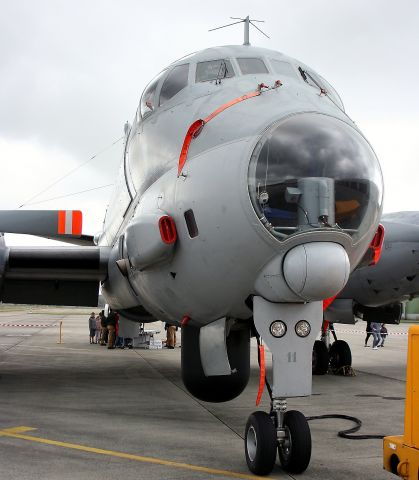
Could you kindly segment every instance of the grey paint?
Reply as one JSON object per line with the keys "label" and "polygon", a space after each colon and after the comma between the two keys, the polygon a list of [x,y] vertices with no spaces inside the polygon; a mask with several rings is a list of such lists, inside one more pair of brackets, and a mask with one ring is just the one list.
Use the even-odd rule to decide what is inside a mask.
{"label": "grey paint", "polygon": [[351,275],[347,285],[338,298],[350,298],[365,306],[375,307],[410,299],[419,295],[419,212],[398,212],[384,215],[381,222],[385,229],[384,245],[380,259],[376,266],[365,267],[354,271]]}
{"label": "grey paint", "polygon": [[[306,301],[317,301],[332,297],[342,290],[348,279],[350,266],[348,257],[345,250],[341,245],[330,242],[318,242],[316,243],[309,243],[298,246],[289,251],[285,257],[283,266],[284,276],[287,283],[298,296]],[[319,272],[323,272],[327,274],[319,276]]]}
{"label": "grey paint", "polygon": [[333,301],[326,311],[326,318],[329,322],[333,323],[354,324],[353,303],[353,299],[339,298]]}
{"label": "grey paint", "polygon": [[[268,302],[261,297],[254,297],[254,316],[255,326],[272,353],[273,371],[273,398],[307,396],[311,394],[312,376],[310,365],[312,360],[312,349],[317,335],[320,330],[323,318],[322,302],[315,302],[304,304],[276,304]],[[270,334],[269,327],[274,320],[282,320],[287,326],[286,334],[281,338],[275,338]],[[299,338],[295,332],[295,325],[301,319],[307,320],[311,326],[310,334],[304,338]]]}
{"label": "grey paint", "polygon": [[[0,210],[0,232],[29,234],[46,238],[59,240],[65,242],[80,245],[93,246],[93,238],[85,235],[61,234],[58,233],[58,210]],[[72,211],[66,211],[66,231],[72,231],[72,217],[67,214]]]}
{"label": "grey paint", "polygon": [[[206,49],[172,64],[159,78],[156,93],[157,99],[164,80],[176,65],[190,63],[188,86],[143,119],[137,114],[127,135],[125,152],[114,194],[106,214],[103,233],[98,240],[99,247],[112,247],[108,267],[108,275],[102,286],[104,298],[115,309],[130,309],[142,304],[155,318],[177,324],[187,314],[200,326],[223,317],[249,319],[251,312],[245,302],[249,295],[261,294],[274,301],[303,301],[287,286],[282,269],[282,262],[288,251],[300,245],[316,242],[330,242],[341,245],[346,252],[352,271],[362,257],[375,231],[381,210],[380,197],[377,203],[364,205],[367,227],[359,239],[337,228],[307,228],[279,242],[256,212],[249,196],[249,163],[255,147],[264,134],[292,117],[297,122],[305,115],[313,119],[333,118],[348,125],[350,131],[360,131],[330,96],[320,94],[319,89],[304,82],[297,67],[308,68],[302,63],[278,52],[247,46],[229,46]],[[140,242],[134,234],[132,242],[128,240],[129,232],[151,215],[171,215],[177,225],[178,239],[170,255],[148,259],[146,270],[141,262],[132,262],[125,277],[116,265],[116,260],[142,257]],[[187,131],[192,122],[206,117],[223,105],[244,94],[256,91],[261,82],[272,87],[279,78],[271,69],[270,58],[288,62],[295,75],[283,76],[281,87],[265,90],[258,96],[239,103],[224,111],[209,122],[192,142],[182,176],[176,176],[179,154]],[[221,58],[228,59],[236,73],[235,77],[223,79],[219,82],[194,83],[196,63]],[[263,58],[270,71],[265,74],[241,75],[237,59],[241,57]],[[185,224],[184,211],[193,209],[199,231],[198,237],[190,238]],[[330,182],[326,181],[324,193],[314,195],[313,201],[320,203],[318,211],[330,209]],[[380,170],[376,165],[374,175],[380,179]],[[151,249],[158,246],[149,240]],[[135,196],[132,200],[130,192],[135,190]],[[271,269],[267,280],[266,269]],[[318,279],[324,275],[319,270]]]}
{"label": "grey paint", "polygon": [[159,211],[146,214],[135,218],[127,228],[125,236],[125,245],[127,256],[132,267],[143,270],[148,267],[153,266],[170,258],[173,252],[174,244],[168,244],[162,241],[159,226],[159,220],[162,215]]}
{"label": "grey paint", "polygon": [[226,318],[222,318],[202,327],[199,333],[199,344],[201,361],[204,372],[206,376],[230,375],[232,372],[227,353],[226,341],[227,329],[227,322]]}

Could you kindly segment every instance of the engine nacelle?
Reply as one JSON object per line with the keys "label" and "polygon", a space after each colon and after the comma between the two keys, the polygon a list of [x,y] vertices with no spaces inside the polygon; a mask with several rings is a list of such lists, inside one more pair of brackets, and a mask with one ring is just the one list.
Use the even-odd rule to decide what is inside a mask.
{"label": "engine nacelle", "polygon": [[354,311],[356,315],[361,317],[365,321],[376,322],[390,324],[399,324],[401,319],[402,313],[402,303],[394,303],[378,307],[366,307],[358,304],[354,306]]}
{"label": "engine nacelle", "polygon": [[332,323],[351,324],[355,324],[354,307],[354,301],[351,299],[335,299],[328,308],[324,311],[324,319]]}

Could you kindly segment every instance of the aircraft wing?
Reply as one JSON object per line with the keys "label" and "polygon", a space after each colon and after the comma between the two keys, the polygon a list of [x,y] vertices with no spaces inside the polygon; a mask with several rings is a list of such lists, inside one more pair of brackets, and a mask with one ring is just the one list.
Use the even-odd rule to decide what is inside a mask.
{"label": "aircraft wing", "polygon": [[93,246],[93,236],[82,235],[82,212],[75,210],[0,210],[0,232],[7,233],[24,234],[33,235],[77,245]]}
{"label": "aircraft wing", "polygon": [[369,317],[374,314],[381,322],[390,323],[400,318],[400,302],[419,296],[419,212],[398,212],[383,216],[381,221],[385,230],[385,238],[381,256],[377,264],[373,266],[365,266],[356,270],[351,274],[348,282],[329,310],[328,315],[333,322],[352,323],[354,307],[360,313],[368,312]]}
{"label": "aircraft wing", "polygon": [[404,224],[417,225],[419,226],[419,211],[404,211],[400,212],[388,213],[382,216],[382,220],[390,222],[400,223]]}
{"label": "aircraft wing", "polygon": [[[6,303],[83,306],[97,306],[100,282],[106,278],[109,249],[105,247],[90,246],[24,247],[6,247],[4,235],[0,233],[0,301]],[[93,240],[81,234],[82,222],[81,211],[18,211],[0,211],[0,232],[27,234],[60,240],[79,245],[93,245]]]}

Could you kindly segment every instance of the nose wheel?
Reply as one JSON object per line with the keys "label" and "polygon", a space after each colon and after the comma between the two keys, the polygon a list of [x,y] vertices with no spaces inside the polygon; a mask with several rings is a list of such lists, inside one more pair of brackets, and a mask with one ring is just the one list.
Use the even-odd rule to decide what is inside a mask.
{"label": "nose wheel", "polygon": [[276,431],[272,417],[265,412],[257,411],[249,416],[246,426],[245,433],[245,454],[248,467],[251,472],[257,475],[268,475],[273,469],[275,464],[277,443]]}
{"label": "nose wheel", "polygon": [[285,413],[284,418],[284,426],[285,436],[284,441],[278,443],[278,453],[281,465],[284,470],[290,473],[299,474],[306,470],[309,464],[311,456],[311,432],[307,421],[304,415],[298,411],[292,410]]}
{"label": "nose wheel", "polygon": [[[275,464],[277,451],[282,468],[287,472],[296,474],[304,472],[309,464],[311,456],[311,433],[305,416],[299,411],[292,410],[285,413],[281,412],[274,412],[270,415],[259,411],[252,413],[247,421],[245,433],[245,454],[248,467],[255,475],[267,475],[272,472]],[[275,426],[282,418],[282,425]]]}

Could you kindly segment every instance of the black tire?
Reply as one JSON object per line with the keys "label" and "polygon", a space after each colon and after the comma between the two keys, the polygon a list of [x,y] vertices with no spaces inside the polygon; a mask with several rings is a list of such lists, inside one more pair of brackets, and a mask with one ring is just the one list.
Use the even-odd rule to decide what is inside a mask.
{"label": "black tire", "polygon": [[352,358],[351,351],[349,346],[346,341],[340,340],[336,340],[331,346],[329,351],[330,363],[331,366],[334,371],[338,371],[344,367],[352,365]]}
{"label": "black tire", "polygon": [[182,379],[184,384],[187,389],[194,397],[207,402],[223,402],[231,400],[237,397],[244,389],[248,382],[250,374],[250,332],[248,328],[244,327],[241,329],[231,330],[227,338],[227,352],[231,368],[235,372],[230,375],[211,376],[209,377],[205,376],[201,361],[199,345],[199,328],[192,326],[183,326],[181,333],[182,337],[181,342],[182,347],[181,352],[181,363]]}
{"label": "black tire", "polygon": [[283,445],[278,444],[278,453],[282,468],[288,472],[298,474],[304,472],[310,463],[311,453],[311,432],[307,421],[305,417],[301,412],[291,410],[285,413],[284,420],[284,426],[289,436],[287,443]]}
{"label": "black tire", "polygon": [[315,375],[324,375],[328,372],[329,362],[329,353],[327,348],[324,342],[320,340],[316,340],[313,347],[312,366],[312,373]]}
{"label": "black tire", "polygon": [[266,412],[256,411],[249,416],[246,426],[245,433],[245,454],[248,467],[251,472],[257,475],[267,475],[271,473],[275,465],[277,442],[276,431],[273,420]]}

